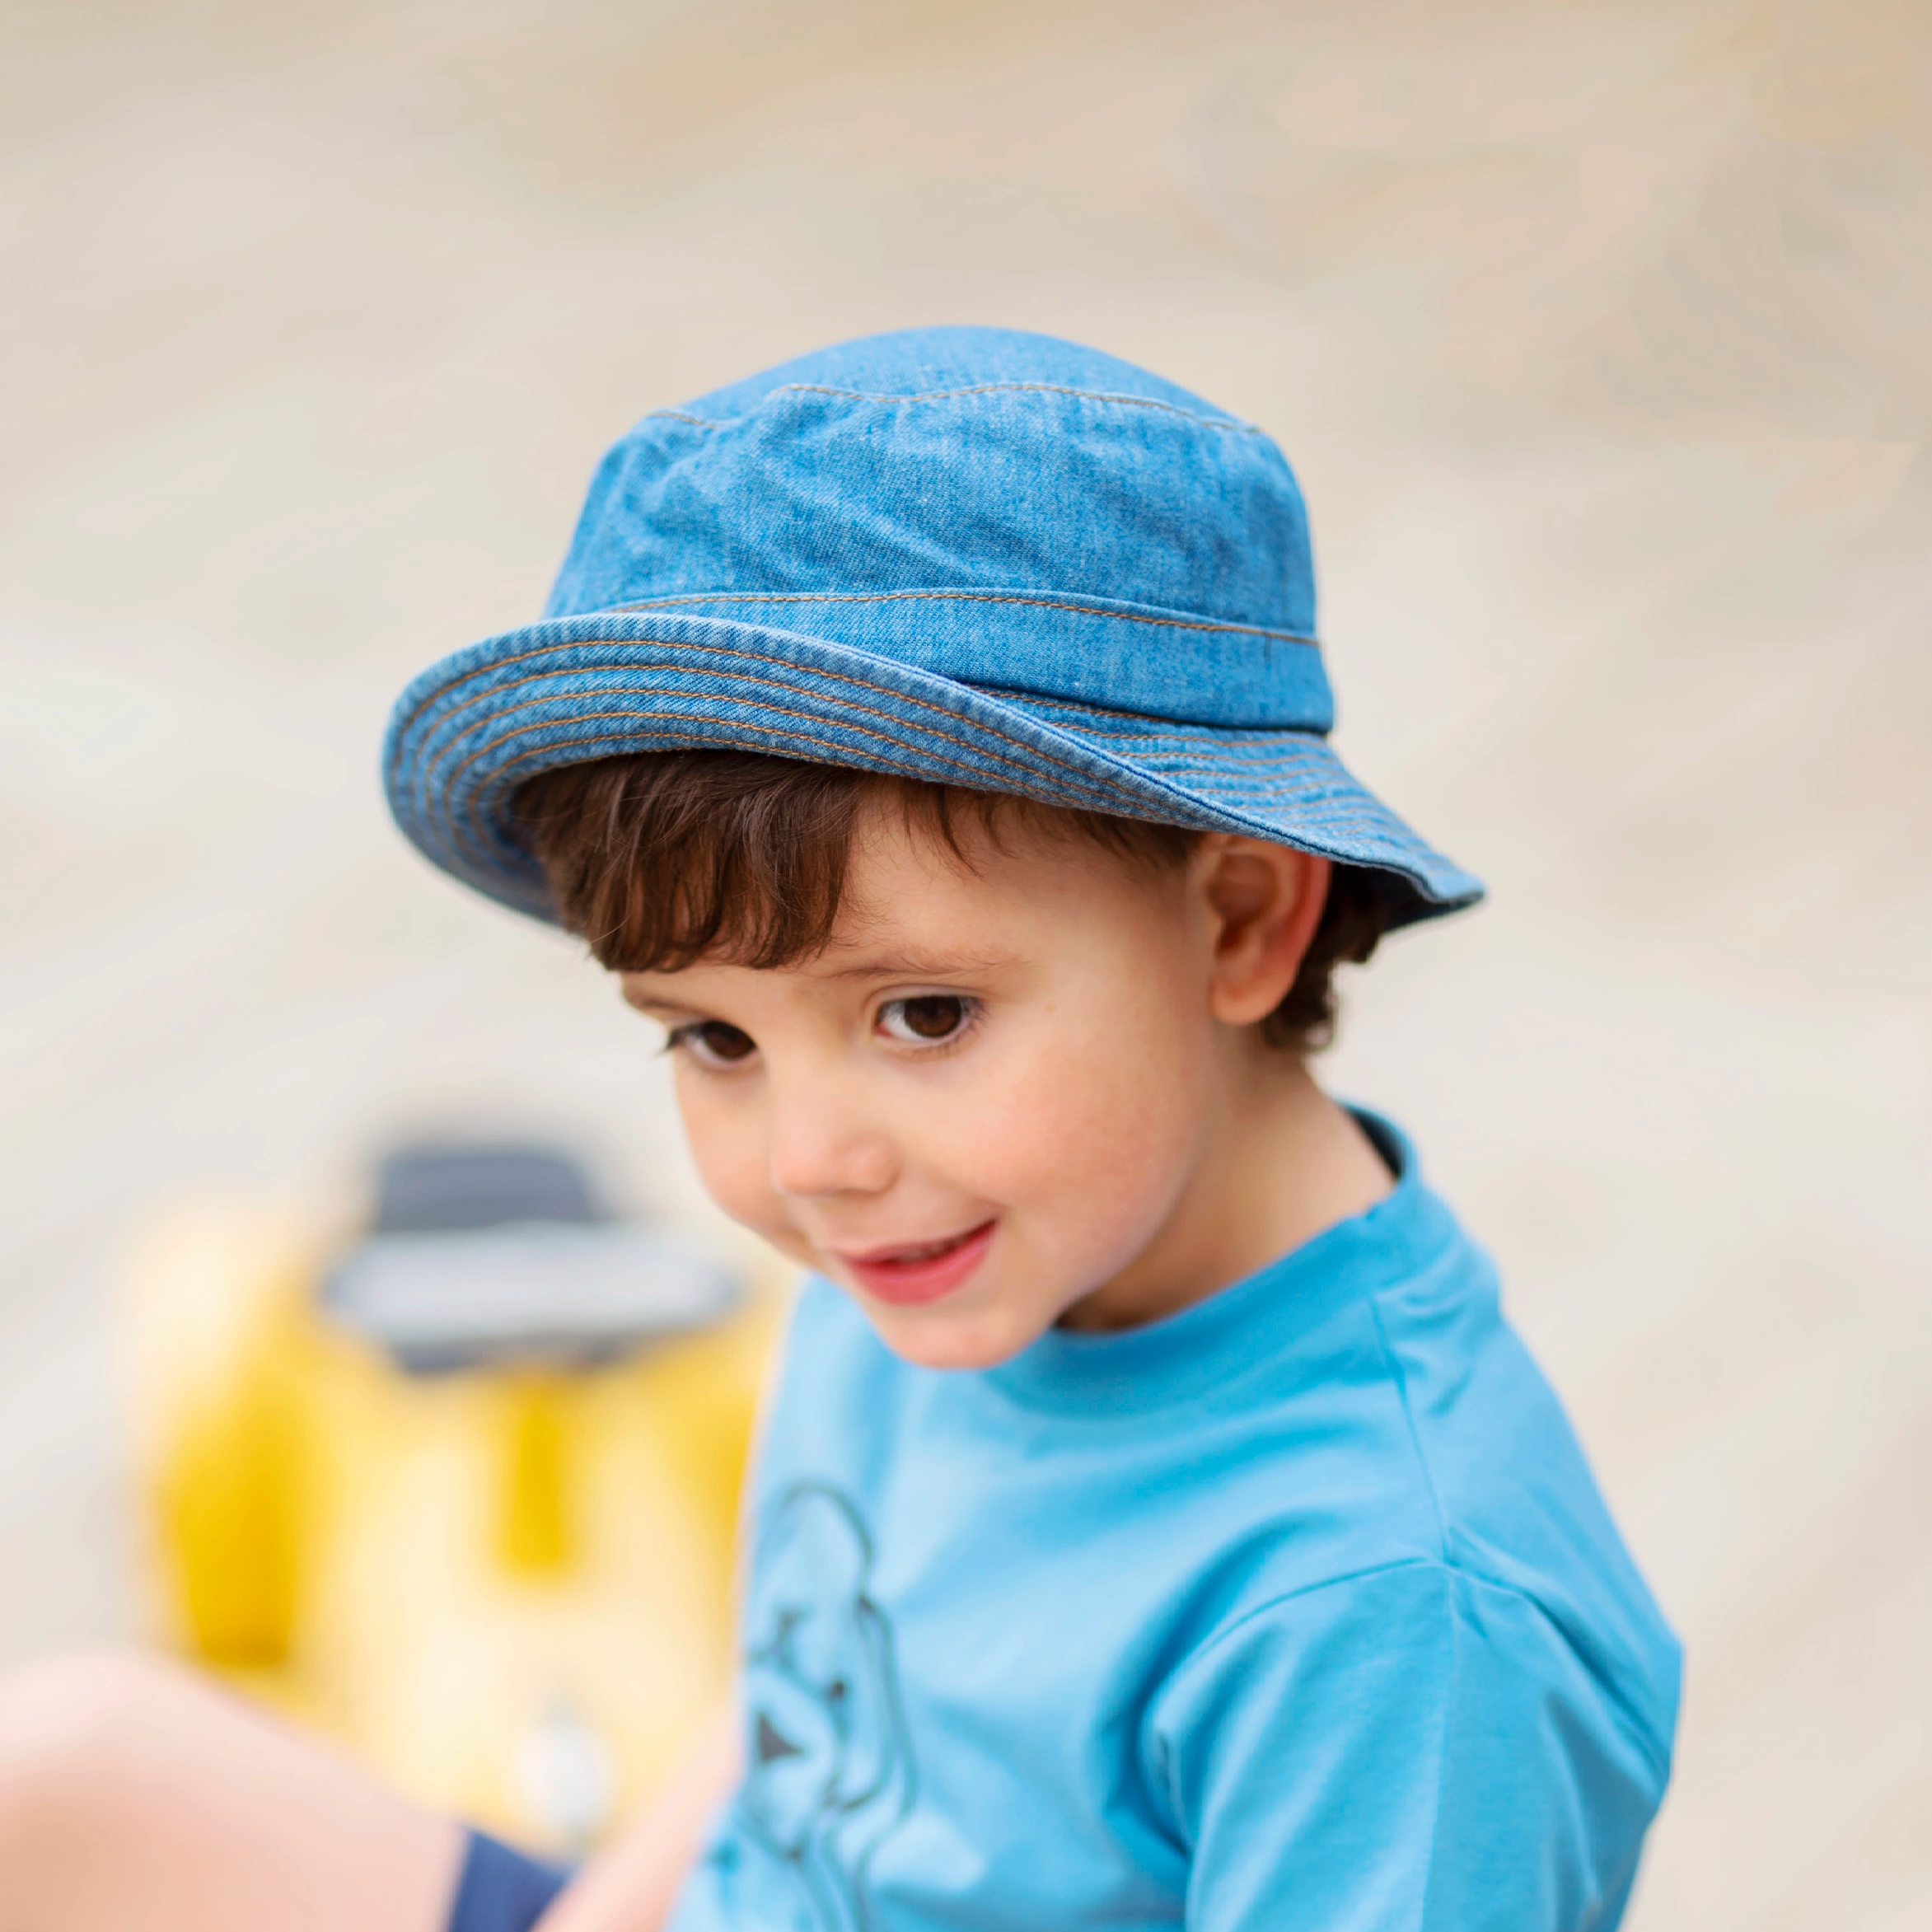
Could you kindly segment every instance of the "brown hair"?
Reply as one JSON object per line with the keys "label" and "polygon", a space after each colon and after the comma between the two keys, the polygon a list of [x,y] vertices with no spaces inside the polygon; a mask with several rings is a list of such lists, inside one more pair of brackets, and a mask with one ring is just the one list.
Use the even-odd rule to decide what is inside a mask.
{"label": "brown hair", "polygon": [[[994,840],[1007,814],[1085,840],[1134,863],[1162,870],[1182,864],[1200,835],[1186,829],[852,770],[728,750],[690,750],[588,760],[540,775],[518,788],[512,808],[520,830],[543,863],[562,922],[611,971],[676,971],[713,952],[760,970],[812,957],[830,938],[844,900],[851,841],[863,810],[882,800],[965,858],[958,816],[966,812]],[[1373,871],[1336,866],[1318,926],[1289,991],[1261,1026],[1269,1044],[1307,1052],[1329,1043],[1336,1018],[1332,975],[1338,963],[1366,961],[1391,923],[1389,902]]]}

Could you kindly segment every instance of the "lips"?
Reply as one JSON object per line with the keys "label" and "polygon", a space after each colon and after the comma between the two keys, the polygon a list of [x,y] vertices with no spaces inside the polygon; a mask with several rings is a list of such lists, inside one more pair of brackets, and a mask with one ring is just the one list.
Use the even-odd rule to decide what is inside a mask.
{"label": "lips", "polygon": [[915,1306],[935,1301],[963,1284],[984,1258],[995,1232],[996,1223],[990,1219],[964,1232],[932,1241],[875,1248],[863,1254],[841,1254],[837,1258],[867,1295],[894,1306]]}

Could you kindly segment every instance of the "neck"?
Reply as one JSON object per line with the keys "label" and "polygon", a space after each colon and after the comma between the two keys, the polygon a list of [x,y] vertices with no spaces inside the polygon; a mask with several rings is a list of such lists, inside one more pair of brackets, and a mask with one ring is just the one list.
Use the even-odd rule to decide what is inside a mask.
{"label": "neck", "polygon": [[1133,1327],[1170,1315],[1260,1270],[1339,1222],[1365,1211],[1392,1190],[1389,1170],[1358,1123],[1320,1088],[1303,1062],[1255,1043],[1258,1058],[1233,1085],[1233,1097],[1205,1135],[1189,1178],[1157,1237],[1126,1270],[1069,1309],[1060,1325],[1074,1330],[1111,1331]]}

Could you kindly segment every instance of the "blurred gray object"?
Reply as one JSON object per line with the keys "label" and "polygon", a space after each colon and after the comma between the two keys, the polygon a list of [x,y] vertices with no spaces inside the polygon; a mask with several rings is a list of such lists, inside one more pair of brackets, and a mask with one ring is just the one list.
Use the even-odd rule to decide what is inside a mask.
{"label": "blurred gray object", "polygon": [[580,1365],[612,1359],[653,1340],[709,1326],[734,1307],[741,1288],[736,1277],[694,1244],[649,1227],[615,1220],[601,1205],[580,1163],[563,1150],[533,1144],[420,1144],[392,1152],[377,1168],[376,1217],[371,1232],[327,1275],[322,1303],[334,1320],[386,1350],[405,1370],[433,1374],[512,1360]]}

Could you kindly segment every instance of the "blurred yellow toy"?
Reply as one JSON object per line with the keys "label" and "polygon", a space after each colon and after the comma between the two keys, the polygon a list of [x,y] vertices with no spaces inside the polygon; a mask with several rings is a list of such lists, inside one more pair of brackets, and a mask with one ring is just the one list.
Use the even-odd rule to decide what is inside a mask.
{"label": "blurred yellow toy", "polygon": [[542,1848],[578,1851],[651,1786],[724,1690],[729,1652],[728,1595],[737,1500],[774,1307],[689,1242],[601,1215],[568,1158],[532,1148],[418,1148],[383,1163],[372,1229],[343,1251],[272,1216],[225,1208],[180,1212],[146,1242],[133,1270],[128,1325],[142,1484],[170,1638],[185,1652],[297,1717],[334,1733],[421,1799]]}

